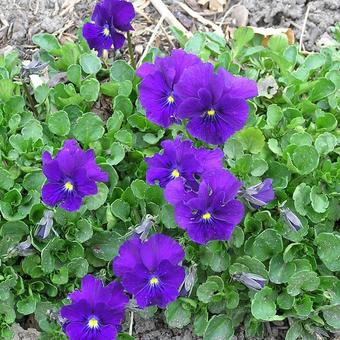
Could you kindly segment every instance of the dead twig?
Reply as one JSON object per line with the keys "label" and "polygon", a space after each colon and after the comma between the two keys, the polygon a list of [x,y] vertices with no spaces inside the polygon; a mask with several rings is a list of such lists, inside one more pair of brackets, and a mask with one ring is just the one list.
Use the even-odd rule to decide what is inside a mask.
{"label": "dead twig", "polygon": [[232,11],[233,9],[241,4],[241,2],[238,3],[232,6],[226,11],[221,20],[219,24],[220,29],[221,28],[224,22],[227,17]]}
{"label": "dead twig", "polygon": [[307,5],[307,9],[305,15],[302,28],[301,33],[299,44],[299,49],[300,53],[302,51],[303,37],[305,32],[306,26],[307,21],[310,9],[310,7],[311,6]]}
{"label": "dead twig", "polygon": [[176,47],[168,33],[167,34],[165,27],[164,29],[163,25],[161,25],[161,29],[164,34],[168,40],[170,44],[172,47],[172,48],[176,48]]}
{"label": "dead twig", "polygon": [[150,47],[158,34],[160,28],[164,19],[166,19],[165,15],[162,15],[160,19],[154,29],[152,35],[149,40],[147,46],[146,46],[144,51],[141,57],[138,62],[137,66],[139,66],[140,65],[147,54],[150,48]]}
{"label": "dead twig", "polygon": [[181,2],[176,1],[176,3],[192,17],[195,19],[199,20],[198,21],[206,26],[210,26],[216,33],[222,36],[223,36],[223,33],[221,27],[220,27],[211,21],[203,17],[197,12],[193,10],[188,6],[185,4]]}
{"label": "dead twig", "polygon": [[157,11],[161,14],[171,27],[172,26],[183,32],[188,36],[192,36],[192,33],[187,30],[175,17],[168,8],[163,2],[162,0],[151,0],[152,5],[154,6]]}

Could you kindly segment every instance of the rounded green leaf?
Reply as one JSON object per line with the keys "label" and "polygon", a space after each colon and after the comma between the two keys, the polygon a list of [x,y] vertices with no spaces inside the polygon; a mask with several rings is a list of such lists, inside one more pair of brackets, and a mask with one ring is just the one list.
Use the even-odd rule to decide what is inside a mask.
{"label": "rounded green leaf", "polygon": [[92,113],[87,113],[80,117],[77,121],[73,130],[73,134],[77,140],[87,145],[99,139],[103,136],[104,132],[103,121],[96,115]]}
{"label": "rounded green leaf", "polygon": [[328,269],[332,271],[340,271],[340,236],[332,233],[320,233],[315,240],[315,244],[317,245],[318,249],[317,253],[320,258]]}
{"label": "rounded green leaf", "polygon": [[337,138],[332,134],[328,132],[326,132],[318,136],[315,142],[315,147],[319,154],[323,154],[325,155],[333,151],[335,147],[337,144]]}
{"label": "rounded green leaf", "polygon": [[69,133],[70,129],[70,121],[68,115],[65,111],[57,111],[47,116],[47,121],[49,130],[53,133],[59,136],[65,136]]}
{"label": "rounded green leaf", "polygon": [[263,133],[258,128],[252,127],[251,127],[243,129],[241,132],[239,132],[238,136],[244,148],[245,149],[254,154],[256,154],[260,152],[264,146],[265,144],[265,139]]}
{"label": "rounded green leaf", "polygon": [[283,247],[282,238],[276,230],[272,229],[267,229],[257,236],[254,242],[253,247],[253,256],[262,261],[266,260],[283,251]]}
{"label": "rounded green leaf", "polygon": [[130,209],[130,205],[126,202],[121,199],[118,199],[114,201],[111,206],[111,210],[114,215],[120,219],[125,222],[129,220]]}
{"label": "rounded green leaf", "polygon": [[318,165],[319,161],[319,156],[317,152],[314,147],[306,145],[302,145],[295,148],[295,149],[292,156],[292,160],[295,167],[296,167],[300,174],[304,175],[310,173],[316,169]]}
{"label": "rounded green leaf", "polygon": [[118,60],[113,63],[110,72],[111,79],[119,82],[127,80],[133,81],[134,76],[135,72],[133,68],[126,62],[122,60]]}
{"label": "rounded green leaf", "polygon": [[85,201],[84,202],[89,210],[96,210],[102,206],[103,206],[107,199],[108,193],[109,193],[109,189],[107,187],[104,183],[97,183],[98,191],[96,195],[86,197]]}
{"label": "rounded green leaf", "polygon": [[190,323],[191,317],[191,312],[186,307],[185,309],[181,299],[179,299],[167,306],[165,313],[166,320],[169,326],[171,327],[178,328],[182,328]]}
{"label": "rounded green leaf", "polygon": [[272,319],[276,314],[276,306],[273,291],[270,287],[264,287],[264,288],[255,294],[253,299],[251,303],[251,310],[252,314],[256,319],[261,320],[268,321]]}
{"label": "rounded green leaf", "polygon": [[84,72],[88,74],[94,74],[98,73],[101,68],[102,65],[100,60],[97,56],[92,53],[85,53],[87,54],[82,54],[80,57],[80,64]]}
{"label": "rounded green leaf", "polygon": [[91,101],[89,102],[95,101],[97,100],[99,93],[100,89],[100,85],[97,79],[88,79],[84,81],[80,88],[80,95],[87,101]]}
{"label": "rounded green leaf", "polygon": [[40,47],[48,52],[50,52],[54,50],[59,49],[61,46],[58,41],[56,37],[54,35],[46,33],[41,33],[43,34],[37,34],[32,37],[32,39],[33,43],[40,46]]}
{"label": "rounded green leaf", "polygon": [[203,337],[203,340],[226,340],[230,339],[233,335],[234,331],[231,320],[225,315],[221,314],[222,315],[216,315],[212,317],[209,321]]}

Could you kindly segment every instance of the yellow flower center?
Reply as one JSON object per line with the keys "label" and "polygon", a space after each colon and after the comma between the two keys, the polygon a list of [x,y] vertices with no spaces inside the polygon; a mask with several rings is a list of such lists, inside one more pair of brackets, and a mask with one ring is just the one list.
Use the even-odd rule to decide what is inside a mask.
{"label": "yellow flower center", "polygon": [[215,111],[214,109],[211,109],[206,113],[210,116],[214,116],[216,112]]}
{"label": "yellow flower center", "polygon": [[99,324],[98,325],[98,320],[95,318],[91,318],[88,322],[88,326],[93,329],[94,328],[98,328]]}
{"label": "yellow flower center", "polygon": [[106,35],[106,37],[110,35],[110,32],[108,28],[104,28],[103,33],[105,37]]}
{"label": "yellow flower center", "polygon": [[149,282],[151,282],[149,283],[153,286],[158,284],[159,282],[158,278],[156,277],[152,277]]}
{"label": "yellow flower center", "polygon": [[176,169],[174,169],[171,174],[173,178],[178,178],[180,175],[179,171]]}
{"label": "yellow flower center", "polygon": [[170,104],[174,103],[175,100],[173,96],[171,94],[169,97],[168,95],[167,102]]}
{"label": "yellow flower center", "polygon": [[206,212],[206,213],[202,215],[203,220],[210,220],[211,216],[212,215],[208,212]]}
{"label": "yellow flower center", "polygon": [[74,188],[72,183],[68,181],[68,183],[67,181],[64,185],[64,188],[68,191],[72,191],[73,189]]}

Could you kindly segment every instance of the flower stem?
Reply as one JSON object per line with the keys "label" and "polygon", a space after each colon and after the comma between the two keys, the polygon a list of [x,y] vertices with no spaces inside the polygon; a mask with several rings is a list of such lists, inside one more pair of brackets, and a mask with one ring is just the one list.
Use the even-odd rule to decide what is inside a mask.
{"label": "flower stem", "polygon": [[129,52],[131,65],[135,70],[136,68],[136,61],[135,61],[133,45],[132,43],[131,36],[130,32],[128,30],[127,35],[128,46]]}

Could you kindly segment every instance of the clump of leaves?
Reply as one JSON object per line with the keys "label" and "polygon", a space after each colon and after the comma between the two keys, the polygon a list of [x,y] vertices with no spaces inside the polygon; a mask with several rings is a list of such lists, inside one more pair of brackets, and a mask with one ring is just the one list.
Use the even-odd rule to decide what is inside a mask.
{"label": "clump of leaves", "polygon": [[[256,80],[261,87],[260,96],[250,102],[251,112],[247,126],[224,144],[225,165],[249,187],[266,178],[272,178],[277,199],[259,211],[249,208],[244,220],[236,229],[228,242],[212,241],[206,247],[193,244],[175,224],[172,207],[165,203],[161,188],[145,184],[145,158],[160,150],[160,141],[185,131],[179,125],[165,131],[147,120],[138,101],[138,80],[133,69],[123,60],[108,60],[105,65],[83,42],[60,45],[56,38],[48,34],[35,35],[34,42],[42,48],[32,67],[23,69],[17,54],[13,52],[0,57],[0,332],[0,338],[11,338],[10,324],[33,314],[45,338],[63,339],[57,312],[67,294],[79,285],[79,281],[88,271],[106,280],[112,280],[111,262],[122,242],[132,234],[131,226],[140,225],[147,215],[152,216],[152,227],[176,237],[186,249],[185,265],[191,268],[189,296],[181,298],[167,307],[165,314],[169,326],[181,328],[190,323],[194,324],[194,333],[207,339],[229,339],[240,324],[244,323],[247,336],[262,336],[264,321],[293,320],[286,339],[312,339],[340,328],[340,282],[338,277],[340,252],[340,235],[334,224],[339,217],[339,146],[340,55],[334,46],[306,56],[299,53],[297,45],[289,45],[285,35],[270,37],[267,48],[261,45],[262,38],[246,27],[235,31],[235,39],[230,47],[223,39],[211,33],[198,33],[188,40],[179,35],[179,40],[185,49],[232,72]],[[49,232],[38,238],[36,230],[46,221],[46,208],[40,201],[40,191],[45,179],[41,170],[41,154],[46,150],[54,154],[67,138],[75,138],[85,147],[95,149],[98,164],[109,174],[109,183],[99,183],[99,194],[87,198],[81,210],[71,214],[57,208],[48,224]],[[282,203],[302,222],[298,230],[292,230],[283,218]],[[24,252],[18,245],[28,240],[31,252]],[[154,50],[146,58],[151,61],[159,51]],[[156,309],[142,312],[150,316]]]}

